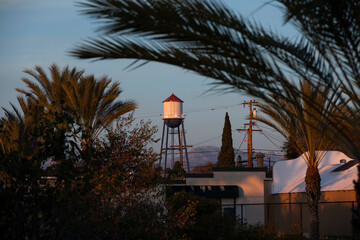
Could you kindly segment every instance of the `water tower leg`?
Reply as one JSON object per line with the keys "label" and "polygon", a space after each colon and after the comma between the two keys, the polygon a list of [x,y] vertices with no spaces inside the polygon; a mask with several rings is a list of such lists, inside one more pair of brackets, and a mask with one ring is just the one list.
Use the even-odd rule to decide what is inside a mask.
{"label": "water tower leg", "polygon": [[177,133],[178,131],[177,135],[178,133],[178,144],[179,142],[178,146],[182,145],[181,144],[180,131],[180,126],[177,127]]}
{"label": "water tower leg", "polygon": [[177,128],[178,139],[178,143],[180,156],[180,161],[182,170],[181,172],[181,176],[183,176],[184,163],[182,157],[183,151],[182,153],[183,149],[182,146],[184,146],[182,142],[182,139],[180,131],[180,124]]}
{"label": "water tower leg", "polygon": [[171,164],[172,168],[174,166],[175,158],[175,151],[174,147],[171,147],[175,145],[174,137],[175,133],[173,129],[174,128],[170,129],[171,143],[170,141],[171,156],[172,162],[171,160],[172,166]]}
{"label": "water tower leg", "polygon": [[165,132],[165,122],[164,120],[162,135],[161,143],[160,156],[159,165],[161,168],[161,163],[163,151],[164,136]]}
{"label": "water tower leg", "polygon": [[181,155],[180,151],[181,151],[180,147],[182,144],[180,136],[180,126],[178,126],[177,128],[178,140],[179,145],[178,143],[179,148],[179,152]]}
{"label": "water tower leg", "polygon": [[166,171],[167,163],[167,159],[168,145],[168,138],[169,132],[169,128],[167,125],[166,130],[167,128],[166,132],[167,130],[166,137],[166,143],[165,158],[165,168],[164,168]]}
{"label": "water tower leg", "polygon": [[[187,148],[185,148],[185,153],[187,164],[188,173],[190,173],[190,168],[189,164],[188,153]],[[183,133],[184,145],[187,146],[186,141],[185,133],[184,128],[184,121],[182,121],[182,129]]]}

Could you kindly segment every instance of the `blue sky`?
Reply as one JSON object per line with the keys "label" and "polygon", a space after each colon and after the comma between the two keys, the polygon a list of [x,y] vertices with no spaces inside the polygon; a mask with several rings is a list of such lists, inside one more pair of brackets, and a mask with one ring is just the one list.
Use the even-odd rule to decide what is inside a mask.
{"label": "blue sky", "polygon": [[[0,8],[0,106],[8,108],[10,102],[16,103],[16,93],[15,88],[23,88],[24,85],[21,80],[25,75],[22,71],[38,65],[46,69],[54,62],[62,67],[67,65],[81,69],[85,69],[86,73],[98,76],[106,75],[119,82],[123,92],[121,99],[134,99],[139,106],[135,113],[135,117],[149,119],[161,129],[158,134],[160,138],[162,126],[162,101],[173,93],[184,101],[185,126],[187,133],[187,143],[196,146],[214,145],[220,147],[222,130],[224,122],[225,112],[229,112],[232,129],[242,128],[249,108],[243,108],[241,102],[255,99],[243,93],[229,93],[223,94],[219,91],[211,93],[206,92],[210,89],[211,80],[177,68],[161,64],[152,63],[134,71],[128,71],[123,69],[132,61],[128,60],[117,60],[92,62],[87,60],[79,60],[69,56],[67,52],[82,40],[96,35],[95,30],[97,26],[92,20],[79,14],[79,9],[73,0],[1,0]],[[266,1],[258,0],[223,0],[227,5],[239,12],[244,16],[252,18],[284,35],[291,36],[295,35],[295,31],[291,26],[283,25],[282,14],[278,8],[270,4],[263,6]],[[282,144],[275,139],[271,139],[275,145],[269,141],[261,133],[254,133],[254,149],[278,149]],[[238,148],[244,137],[244,133],[233,132],[234,148]],[[263,128],[265,134],[270,138],[275,135],[273,131]],[[246,149],[246,143],[242,143],[241,149]],[[4,112],[0,110],[0,117]]]}

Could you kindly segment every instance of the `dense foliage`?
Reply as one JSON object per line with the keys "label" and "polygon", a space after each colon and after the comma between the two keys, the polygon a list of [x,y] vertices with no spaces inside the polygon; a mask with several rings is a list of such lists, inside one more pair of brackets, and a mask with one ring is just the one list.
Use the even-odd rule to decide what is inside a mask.
{"label": "dense foliage", "polygon": [[229,239],[226,235],[231,235],[235,233],[236,221],[222,217],[221,208],[218,201],[210,199],[198,197],[186,192],[178,192],[168,198],[167,204],[169,212],[169,216],[175,221],[173,225],[169,225],[175,228],[172,232],[177,234],[170,239],[178,239],[182,238],[189,239]]}
{"label": "dense foliage", "polygon": [[[132,101],[121,102],[116,99],[121,92],[117,84],[110,85],[111,80],[104,78],[99,80],[91,76],[83,76],[83,72],[66,67],[61,72],[55,64],[50,67],[51,78],[48,78],[42,69],[37,67],[35,72],[25,71],[40,84],[24,79],[30,91],[18,90],[24,95],[18,97],[20,110],[13,105],[11,110],[4,109],[5,114],[0,121],[0,158],[0,202],[2,206],[0,210],[0,239],[58,239],[111,238],[115,236],[125,236],[140,232],[131,221],[143,221],[143,226],[149,223],[149,231],[157,231],[151,224],[161,220],[158,216],[159,201],[151,201],[157,198],[155,180],[160,176],[154,165],[157,155],[149,145],[157,141],[154,136],[157,130],[151,123],[142,121],[134,126],[133,114],[120,118],[120,116],[136,106]],[[133,225],[133,231],[124,231],[123,224]],[[77,97],[76,104],[71,103],[71,97]],[[151,222],[146,220],[146,214],[155,221]]]}
{"label": "dense foliage", "polygon": [[175,164],[174,162],[173,168],[167,168],[165,171],[166,175],[168,179],[180,179],[182,176],[182,172],[183,170],[185,175],[186,171],[181,168],[181,164],[180,161],[175,161]]}
{"label": "dense foliage", "polygon": [[[142,238],[148,234],[158,234],[156,224],[162,225],[158,216],[160,205],[157,189],[155,184],[159,174],[153,165],[158,156],[148,144],[154,141],[154,134],[157,129],[151,126],[151,122],[140,122],[138,126],[130,126],[134,121],[131,113],[128,117],[119,119],[114,127],[105,128],[106,133],[104,137],[95,142],[94,146],[91,150],[93,156],[88,159],[82,158],[79,152],[69,150],[68,143],[54,131],[52,124],[47,127],[39,126],[38,133],[42,136],[52,136],[42,143],[38,143],[28,158],[21,157],[17,152],[13,152],[1,160],[1,170],[11,179],[8,185],[3,185],[0,191],[0,197],[2,206],[1,211],[0,229],[2,239],[23,239],[26,235],[30,239],[53,239],[114,238],[127,238],[137,236]],[[46,147],[54,147],[63,145],[68,151],[58,151],[59,155],[52,155],[46,163],[45,159]],[[51,163],[46,169],[40,167]]]}
{"label": "dense foliage", "polygon": [[235,165],[235,156],[233,146],[232,136],[231,125],[228,113],[226,111],[225,119],[222,136],[222,143],[221,148],[216,165],[218,167],[234,167]]}

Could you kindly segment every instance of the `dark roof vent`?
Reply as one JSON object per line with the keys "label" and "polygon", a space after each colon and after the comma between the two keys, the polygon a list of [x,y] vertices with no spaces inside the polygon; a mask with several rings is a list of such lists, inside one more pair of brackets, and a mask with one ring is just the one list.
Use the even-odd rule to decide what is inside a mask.
{"label": "dark roof vent", "polygon": [[[352,161],[347,162],[333,170],[332,172],[340,172],[345,171],[356,165],[358,162],[354,160],[350,160]],[[344,160],[343,158],[342,160]],[[341,160],[340,161],[341,163]]]}

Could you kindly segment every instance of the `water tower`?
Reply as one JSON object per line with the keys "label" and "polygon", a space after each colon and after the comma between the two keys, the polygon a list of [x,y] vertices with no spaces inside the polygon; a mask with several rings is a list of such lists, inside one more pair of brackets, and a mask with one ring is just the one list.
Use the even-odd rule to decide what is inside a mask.
{"label": "water tower", "polygon": [[[161,166],[162,155],[165,155],[164,169],[168,168],[167,167],[167,163],[168,155],[172,155],[172,165],[173,167],[175,156],[175,152],[179,151],[182,157],[182,150],[185,149],[185,157],[187,162],[187,166],[188,172],[190,172],[188,156],[186,145],[186,141],[184,127],[183,103],[184,102],[173,94],[163,101],[163,122],[164,120],[163,128],[161,144],[160,165]],[[177,143],[175,143],[175,139],[177,139]]]}

